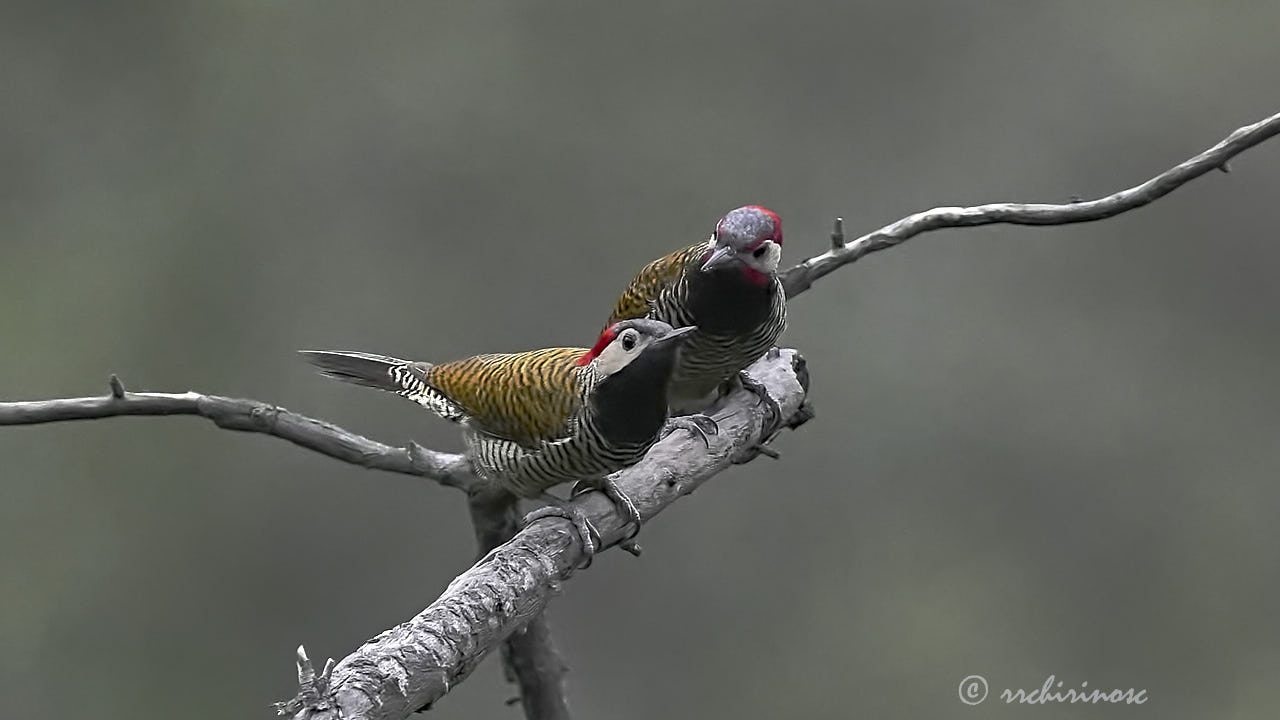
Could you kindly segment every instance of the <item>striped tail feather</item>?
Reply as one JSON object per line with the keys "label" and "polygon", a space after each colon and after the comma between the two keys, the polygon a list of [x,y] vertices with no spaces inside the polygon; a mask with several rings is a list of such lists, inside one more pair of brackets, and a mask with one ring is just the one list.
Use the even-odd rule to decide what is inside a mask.
{"label": "striped tail feather", "polygon": [[430,366],[423,367],[414,374],[414,363],[392,357],[353,351],[333,351],[303,350],[299,352],[308,362],[317,367],[323,376],[359,385],[391,392],[398,392],[408,389],[402,379],[407,375],[415,375],[420,382],[425,381],[425,372]]}
{"label": "striped tail feather", "polygon": [[429,383],[428,374],[432,367],[430,363],[409,361],[387,356],[355,351],[330,351],[304,350],[299,352],[308,362],[317,367],[322,375],[345,382],[394,393],[417,403],[446,419],[457,421],[465,419],[466,413],[453,401]]}

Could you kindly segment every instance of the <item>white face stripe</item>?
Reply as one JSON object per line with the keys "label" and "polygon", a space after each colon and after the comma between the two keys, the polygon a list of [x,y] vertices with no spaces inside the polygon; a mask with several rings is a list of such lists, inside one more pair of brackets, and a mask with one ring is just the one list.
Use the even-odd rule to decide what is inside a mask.
{"label": "white face stripe", "polygon": [[[633,328],[627,328],[606,347],[593,362],[598,372],[606,376],[614,374],[631,363],[654,338],[639,332]],[[623,339],[628,337],[634,339],[634,344],[629,350],[624,347]]]}
{"label": "white face stripe", "polygon": [[737,256],[750,267],[762,273],[769,274],[776,272],[780,264],[781,252],[781,246],[775,242],[767,239],[760,245],[766,249],[765,255],[757,258],[752,252],[743,252]]}

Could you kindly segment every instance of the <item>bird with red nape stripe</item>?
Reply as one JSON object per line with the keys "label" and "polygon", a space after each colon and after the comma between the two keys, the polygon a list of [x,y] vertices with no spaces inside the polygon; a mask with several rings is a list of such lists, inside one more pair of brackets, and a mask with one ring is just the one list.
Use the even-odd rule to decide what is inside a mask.
{"label": "bird with red nape stripe", "polygon": [[641,518],[635,505],[608,475],[638,462],[660,437],[678,426],[699,434],[707,442],[704,426],[668,421],[667,391],[673,371],[694,328],[674,329],[663,321],[630,318],[610,325],[592,348],[554,348],[507,354],[487,354],[441,364],[408,361],[369,353],[341,351],[300,351],[325,376],[394,393],[416,402],[442,418],[462,424],[468,457],[480,478],[518,496],[544,500],[550,504],[526,516],[525,522],[552,515],[568,518],[579,533],[587,563],[594,552],[599,536],[582,513],[547,491],[555,485],[576,481],[605,492],[628,518],[638,534]]}
{"label": "bird with red nape stripe", "polygon": [[775,344],[786,326],[786,295],[778,276],[783,238],[780,217],[762,206],[751,205],[734,209],[720,219],[709,240],[676,251],[645,265],[623,292],[607,322],[611,324],[631,318],[648,318],[665,322],[675,327],[696,326],[676,363],[669,391],[671,411],[677,415],[700,412],[726,392],[735,381],[760,396],[781,421],[781,410],[762,387],[742,371]]}

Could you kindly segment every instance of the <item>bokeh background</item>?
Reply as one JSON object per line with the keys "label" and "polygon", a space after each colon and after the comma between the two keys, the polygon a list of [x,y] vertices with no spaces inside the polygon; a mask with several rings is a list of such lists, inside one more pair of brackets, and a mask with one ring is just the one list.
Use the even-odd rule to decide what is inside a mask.
{"label": "bokeh background", "polygon": [[[133,389],[196,390],[269,400],[390,442],[459,449],[455,429],[392,397],[319,379],[292,352],[299,347],[356,348],[433,359],[591,341],[619,288],[645,260],[707,235],[724,210],[759,202],[782,213],[789,262],[823,251],[835,214],[857,234],[933,205],[1096,196],[1138,182],[1280,108],[1280,3],[1084,2],[206,3],[5,3],[0,13],[0,398],[100,395],[113,371]],[[582,718],[1265,717],[1280,711],[1280,524],[1280,282],[1280,140],[1142,210],[1105,222],[1054,229],[982,228],[932,234],[839,271],[793,303],[787,342],[808,356],[818,419],[778,443],[784,457],[729,471],[646,527],[644,559],[611,552],[569,584],[550,612],[571,669],[571,699]],[[463,498],[425,482],[359,470],[263,436],[235,435],[193,418],[135,418],[0,429],[0,692],[6,718],[256,718],[294,691],[293,647],[337,657],[424,607],[473,557]],[[1038,688],[1050,673],[1072,685],[1147,688],[1151,702],[1139,708],[1001,707],[1000,688]],[[433,712],[439,718],[519,718],[493,657]],[[986,675],[993,697],[976,711],[958,702],[960,678]]]}

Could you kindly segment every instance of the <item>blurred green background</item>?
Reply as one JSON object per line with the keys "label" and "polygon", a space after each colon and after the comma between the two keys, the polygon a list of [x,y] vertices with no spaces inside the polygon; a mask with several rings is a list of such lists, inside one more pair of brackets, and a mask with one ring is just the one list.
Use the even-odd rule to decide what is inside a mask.
{"label": "blurred green background", "polygon": [[[458,450],[457,431],[396,398],[320,379],[292,353],[298,347],[355,348],[439,360],[483,352],[591,342],[620,287],[647,259],[706,236],[724,210],[759,202],[782,213],[788,262],[822,251],[835,214],[857,235],[927,206],[1101,195],[1147,178],[1279,108],[1280,3],[1086,2],[206,3],[5,3],[0,12],[0,398],[15,399],[101,394],[112,371],[134,389],[207,391],[273,401],[386,441]],[[793,302],[787,342],[808,356],[819,419],[778,442],[784,458],[731,470],[645,528],[643,560],[613,551],[571,582],[551,610],[581,718],[1272,717],[1280,710],[1280,524],[1280,327],[1279,323],[1280,140],[1144,209],[1107,222],[1054,229],[982,228],[928,235],[842,270]],[[267,437],[228,433],[194,418],[143,418],[0,429],[0,695],[7,718],[256,718],[294,691],[293,647],[336,658],[425,606],[469,563],[474,548],[459,495],[410,478],[361,471]],[[1001,707],[1000,688],[1037,688],[1051,672],[1071,686],[1147,688],[1144,707]],[[519,718],[493,658],[437,706],[435,718]],[[960,678],[986,675],[993,697],[976,710],[958,702]]]}

